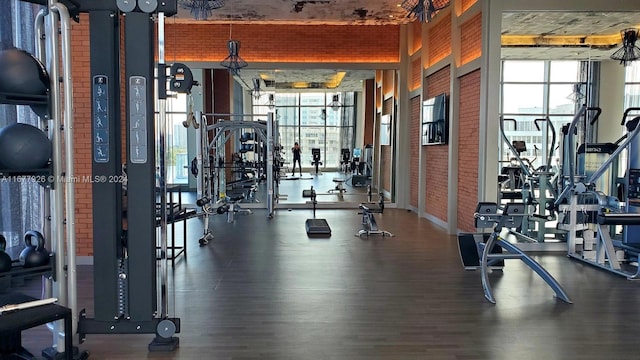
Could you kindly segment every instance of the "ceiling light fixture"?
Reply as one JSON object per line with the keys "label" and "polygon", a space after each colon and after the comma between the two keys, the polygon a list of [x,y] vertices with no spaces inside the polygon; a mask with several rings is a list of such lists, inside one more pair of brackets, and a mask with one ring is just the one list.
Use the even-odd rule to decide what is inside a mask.
{"label": "ceiling light fixture", "polygon": [[622,47],[613,53],[610,57],[611,59],[620,61],[623,66],[627,66],[633,61],[640,59],[640,49],[635,44],[638,38],[638,29],[632,28],[628,28],[621,31],[621,35],[623,43]]}
{"label": "ceiling light fixture", "polygon": [[253,84],[253,88],[251,91],[251,93],[254,99],[257,101],[262,95],[261,91],[260,78],[253,78],[252,80]]}
{"label": "ceiling light fixture", "polygon": [[275,102],[275,98],[274,94],[269,94],[268,99],[269,99],[267,104],[268,108],[272,110],[274,109],[276,105]]}
{"label": "ceiling light fixture", "polygon": [[585,97],[582,90],[582,84],[580,83],[576,83],[573,85],[573,89],[572,93],[566,98],[568,99],[575,103],[580,103]]}
{"label": "ceiling light fixture", "polygon": [[341,106],[342,108],[342,105],[339,100],[339,94],[338,96],[337,94],[332,96],[332,100],[328,105],[332,110],[337,111],[338,111]]}
{"label": "ceiling light fixture", "polygon": [[179,0],[180,8],[186,9],[190,11],[195,20],[205,20],[212,15],[212,11],[216,9],[220,8],[224,6],[225,2],[224,0]]}
{"label": "ceiling light fixture", "polygon": [[426,23],[430,22],[436,13],[450,5],[450,0],[403,0],[401,6],[404,10],[408,11],[407,17],[414,17],[420,21]]}
{"label": "ceiling light fixture", "polygon": [[239,75],[239,70],[247,66],[247,62],[242,59],[238,54],[240,46],[240,42],[235,40],[228,40],[227,45],[229,51],[229,55],[219,64],[228,69],[232,75]]}

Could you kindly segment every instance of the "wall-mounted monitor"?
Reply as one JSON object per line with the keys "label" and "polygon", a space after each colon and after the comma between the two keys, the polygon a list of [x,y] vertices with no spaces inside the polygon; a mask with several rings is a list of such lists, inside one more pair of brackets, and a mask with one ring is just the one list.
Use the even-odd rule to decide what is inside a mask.
{"label": "wall-mounted monitor", "polygon": [[448,144],[448,99],[447,94],[443,93],[428,99],[423,102],[422,113],[422,145],[427,145]]}

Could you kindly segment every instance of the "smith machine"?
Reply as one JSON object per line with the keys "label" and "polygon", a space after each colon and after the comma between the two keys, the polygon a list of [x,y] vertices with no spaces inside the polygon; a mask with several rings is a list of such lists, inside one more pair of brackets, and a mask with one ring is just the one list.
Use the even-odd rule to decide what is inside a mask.
{"label": "smith machine", "polygon": [[[178,338],[172,335],[180,332],[180,318],[169,318],[167,272],[167,203],[165,179],[165,132],[166,66],[164,62],[164,18],[177,14],[177,0],[162,1],[124,0],[95,1],[91,0],[65,0],[74,14],[89,13],[90,28],[92,131],[92,174],[94,179],[119,179],[122,173],[121,107],[125,108],[126,124],[126,136],[125,140],[127,183],[125,207],[122,184],[116,181],[93,182],[93,232],[94,268],[101,271],[94,271],[94,317],[90,318],[83,310],[78,323],[78,333],[81,342],[89,334],[156,334],[149,346],[149,351],[172,351],[178,346]],[[158,53],[159,115],[156,124],[154,104],[154,18],[157,22]],[[183,77],[177,77],[171,81],[171,88],[187,90],[191,86],[178,81]],[[120,101],[121,87],[125,89],[125,104]],[[120,32],[124,24],[124,43],[121,48]],[[124,49],[124,70],[120,59],[120,49]],[[120,82],[121,69],[125,76],[124,84]],[[155,238],[158,225],[160,229],[159,241]],[[158,214],[156,210],[156,202],[160,203]]]}

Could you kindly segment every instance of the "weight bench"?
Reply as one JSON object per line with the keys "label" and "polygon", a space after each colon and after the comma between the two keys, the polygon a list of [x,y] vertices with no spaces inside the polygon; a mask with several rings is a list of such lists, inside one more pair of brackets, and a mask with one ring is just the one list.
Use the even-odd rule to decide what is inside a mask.
{"label": "weight bench", "polygon": [[227,222],[232,223],[235,221],[234,218],[235,213],[253,214],[251,209],[242,209],[238,203],[245,198],[245,194],[238,194],[236,195],[232,195],[225,197],[225,203],[217,208],[216,212],[221,215],[227,212]]}
{"label": "weight bench", "polygon": [[334,189],[331,189],[327,192],[331,193],[335,191],[336,192],[338,192],[338,195],[342,195],[343,193],[347,191],[344,187],[344,183],[346,180],[347,179],[339,178],[334,178],[333,181],[336,185]]}
{"label": "weight bench", "polygon": [[388,236],[391,237],[395,235],[387,231],[381,230],[378,227],[374,214],[379,213],[383,213],[384,209],[384,203],[359,203],[359,209],[362,210],[362,222],[363,228],[355,235],[359,237],[363,235],[369,236],[374,235]]}

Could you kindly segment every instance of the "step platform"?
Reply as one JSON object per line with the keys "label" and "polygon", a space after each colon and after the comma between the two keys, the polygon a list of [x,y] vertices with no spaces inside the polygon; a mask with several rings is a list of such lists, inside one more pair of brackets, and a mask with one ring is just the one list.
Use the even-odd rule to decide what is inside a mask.
{"label": "step platform", "polygon": [[325,219],[307,219],[305,224],[307,235],[310,237],[331,237],[331,229],[328,223]]}
{"label": "step platform", "polygon": [[[491,234],[487,233],[459,233],[458,238],[459,252],[462,263],[465,270],[477,270],[480,266],[480,257],[482,252],[480,243],[486,243],[488,240]],[[491,265],[491,269],[501,269],[504,265],[504,260],[499,260]],[[502,253],[502,249],[499,245],[495,244],[492,249],[491,253],[497,254]]]}

